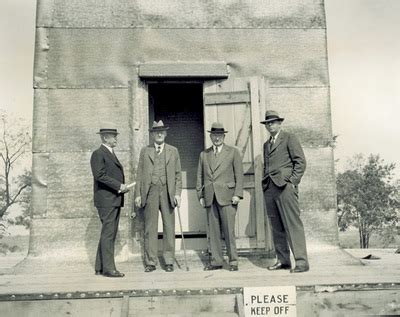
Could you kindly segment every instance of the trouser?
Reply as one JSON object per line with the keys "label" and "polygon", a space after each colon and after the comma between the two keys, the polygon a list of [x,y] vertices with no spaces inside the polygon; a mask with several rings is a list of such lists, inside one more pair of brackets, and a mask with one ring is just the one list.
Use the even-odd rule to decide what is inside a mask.
{"label": "trouser", "polygon": [[290,183],[283,187],[278,187],[270,180],[264,193],[265,200],[268,215],[271,223],[273,239],[275,247],[276,254],[279,261],[284,264],[290,264],[290,253],[289,246],[293,253],[296,264],[301,266],[304,265],[308,266],[308,261],[305,237],[304,228],[300,216],[300,211],[298,203],[298,189]]}
{"label": "trouser", "polygon": [[114,246],[117,233],[120,216],[121,207],[109,207],[107,208],[97,208],[100,219],[102,224],[102,228],[99,242],[97,250],[95,265],[95,271],[110,272],[116,269],[114,257]]}
{"label": "trouser", "polygon": [[235,219],[237,208],[237,206],[229,205],[223,206],[219,205],[214,196],[213,203],[207,209],[209,241],[212,256],[211,261],[211,265],[222,265],[224,260],[223,259],[221,239],[221,228],[223,232],[230,265],[238,265],[238,257],[236,245],[235,230]]}
{"label": "trouser", "polygon": [[165,264],[173,264],[175,257],[175,217],[174,208],[171,207],[168,197],[167,185],[164,185],[160,184],[152,184],[150,187],[144,210],[145,231],[144,232],[144,257],[145,265],[156,265],[157,261],[158,241],[158,225],[159,209],[161,212],[163,227],[163,255]]}

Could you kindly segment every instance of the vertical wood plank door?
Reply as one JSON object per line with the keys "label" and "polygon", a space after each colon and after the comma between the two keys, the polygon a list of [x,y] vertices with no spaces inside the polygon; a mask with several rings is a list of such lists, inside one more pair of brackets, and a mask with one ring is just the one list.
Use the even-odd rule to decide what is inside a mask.
{"label": "vertical wood plank door", "polygon": [[265,241],[269,230],[268,226],[265,222],[264,211],[264,200],[261,186],[262,170],[263,166],[262,157],[263,130],[260,124],[265,112],[265,92],[264,79],[257,77],[232,79],[207,81],[204,85],[204,122],[205,144],[206,149],[212,145],[208,132],[213,122],[222,122],[227,132],[224,143],[236,147],[242,155],[244,174],[244,196],[239,205],[236,217],[236,232],[238,248],[253,248],[270,249],[271,245]]}

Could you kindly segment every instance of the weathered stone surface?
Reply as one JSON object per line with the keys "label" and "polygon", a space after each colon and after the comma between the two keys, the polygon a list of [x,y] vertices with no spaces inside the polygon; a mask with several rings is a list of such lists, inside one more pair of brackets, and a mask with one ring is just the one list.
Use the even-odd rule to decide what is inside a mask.
{"label": "weathered stone surface", "polygon": [[264,76],[268,78],[271,86],[328,86],[328,78],[326,53],[325,30],[315,29],[184,29],[98,29],[49,29],[49,51],[39,51],[38,55],[47,54],[47,77],[38,83],[39,87],[46,86],[53,88],[104,88],[127,87],[138,64],[150,62],[192,62],[225,61],[229,66],[231,77]]}
{"label": "weathered stone surface", "polygon": [[100,138],[97,132],[106,125],[117,127],[120,133],[118,137],[118,146],[116,150],[128,151],[130,147],[129,141],[130,137],[130,113],[128,91],[127,89],[62,89],[52,90],[48,91],[47,134],[47,151],[52,152],[75,152],[93,150],[101,144]]}
{"label": "weathered stone surface", "polygon": [[189,1],[171,0],[116,0],[112,1],[104,0],[89,1],[71,0],[67,1],[59,0],[39,0],[37,26],[91,28],[142,28],[146,27],[155,28],[325,28],[325,14],[322,0],[304,0],[300,1],[284,0],[253,0],[249,1],[231,0],[193,0]]}
{"label": "weathered stone surface", "polygon": [[283,129],[289,130],[296,134],[303,146],[316,147],[329,147],[332,143],[332,134],[331,119],[329,97],[329,87],[304,87],[300,88],[292,87],[282,87],[278,88],[274,87],[269,87],[267,92],[268,104],[268,108],[278,111],[281,116],[285,118],[283,125]]}
{"label": "weathered stone surface", "polygon": [[[39,256],[49,260],[68,261],[75,261],[89,263],[94,266],[96,252],[101,230],[101,223],[98,217],[91,217],[89,218],[81,217],[70,219],[34,219],[32,223],[29,253],[32,256]],[[132,242],[129,237],[128,219],[122,214],[120,221],[117,239],[115,246],[115,254],[119,261],[127,261],[130,253],[129,246]]]}
{"label": "weathered stone surface", "polygon": [[333,159],[333,148],[304,148],[307,161],[307,168],[305,174],[299,187],[299,197],[302,220],[305,226],[307,241],[311,243],[317,244],[338,245],[338,230],[336,216],[336,190],[334,169],[332,165]]}

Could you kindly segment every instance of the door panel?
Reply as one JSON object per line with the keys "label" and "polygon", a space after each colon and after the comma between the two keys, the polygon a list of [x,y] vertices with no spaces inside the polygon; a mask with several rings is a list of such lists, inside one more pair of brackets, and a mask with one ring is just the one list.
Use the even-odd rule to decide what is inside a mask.
{"label": "door panel", "polygon": [[245,180],[244,198],[239,205],[236,220],[236,231],[238,247],[243,248],[252,247],[265,248],[265,230],[264,201],[261,187],[262,167],[262,132],[260,122],[265,110],[265,87],[262,78],[233,78],[225,80],[216,80],[207,82],[204,86],[204,110],[205,142],[207,147],[212,146],[208,131],[212,123],[217,121],[223,123],[225,129],[229,131],[226,135],[225,142],[229,145],[237,147],[242,156]]}

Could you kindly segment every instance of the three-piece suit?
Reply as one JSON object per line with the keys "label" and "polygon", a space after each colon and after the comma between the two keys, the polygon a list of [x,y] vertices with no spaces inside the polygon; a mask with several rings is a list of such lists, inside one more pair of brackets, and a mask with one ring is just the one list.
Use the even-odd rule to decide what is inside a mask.
{"label": "three-piece suit", "polygon": [[158,155],[154,145],[149,145],[143,148],[140,153],[135,190],[135,197],[141,197],[141,207],[144,207],[144,222],[145,226],[144,235],[144,259],[145,265],[155,265],[157,261],[158,222],[159,210],[161,211],[163,226],[163,257],[167,265],[174,263],[175,253],[175,216],[174,209],[176,205],[174,197],[181,194],[182,186],[180,157],[177,148],[165,143],[163,151]]}

